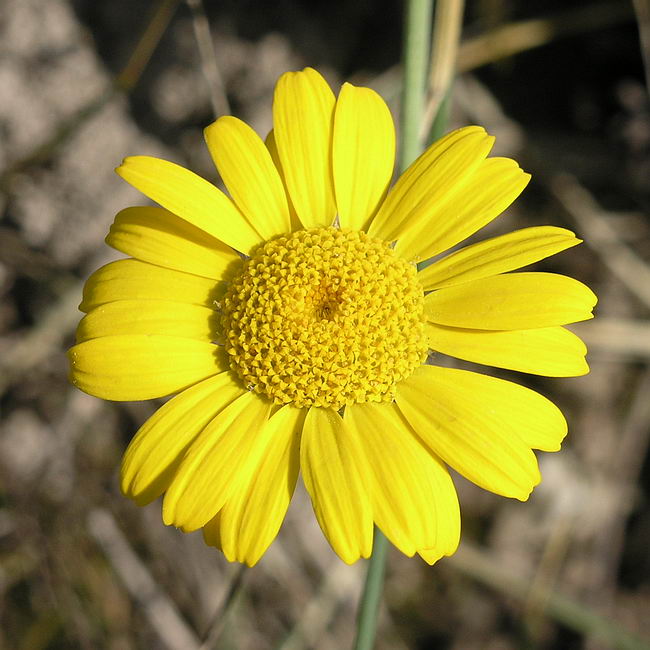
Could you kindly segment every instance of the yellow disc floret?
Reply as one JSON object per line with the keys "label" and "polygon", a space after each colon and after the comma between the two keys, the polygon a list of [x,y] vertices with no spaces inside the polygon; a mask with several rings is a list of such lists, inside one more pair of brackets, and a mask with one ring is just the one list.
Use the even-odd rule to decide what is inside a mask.
{"label": "yellow disc floret", "polygon": [[324,228],[297,232],[272,240],[259,247],[245,264],[242,273],[230,284],[222,304],[225,347],[232,367],[248,388],[269,397],[278,404],[290,403],[300,407],[316,406],[337,409],[352,403],[393,399],[395,386],[421,364],[427,353],[423,324],[423,291],[417,279],[415,266],[396,256],[388,243],[371,238],[363,232]]}

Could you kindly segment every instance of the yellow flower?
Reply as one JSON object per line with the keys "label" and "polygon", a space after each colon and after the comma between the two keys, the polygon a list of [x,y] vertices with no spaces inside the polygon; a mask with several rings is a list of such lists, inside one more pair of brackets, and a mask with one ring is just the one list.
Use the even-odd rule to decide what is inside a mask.
{"label": "yellow flower", "polygon": [[176,394],[143,425],[124,454],[121,489],[139,504],[147,504],[164,493],[163,520],[188,532],[202,528],[206,542],[221,548],[228,559],[255,565],[277,534],[301,471],[319,523],[334,550],[348,564],[372,553],[373,521],[404,554],[422,556],[429,564],[456,551],[460,532],[459,506],[447,464],[483,489],[525,501],[540,478],[534,450],[557,451],[567,430],[563,415],[549,400],[527,388],[482,374],[426,364],[438,352],[474,362],[546,376],[577,376],[587,372],[584,343],[562,325],[590,318],[596,297],[583,283],[558,274],[512,271],[580,243],[570,231],[555,227],[527,228],[462,248],[418,271],[415,262],[442,254],[496,218],[521,192],[530,178],[511,159],[487,157],[494,139],[476,125],[452,132],[425,151],[388,192],[394,164],[395,133],[388,107],[373,90],[344,84],[337,99],[316,70],[283,74],[276,87],[273,108],[274,127],[264,143],[246,124],[233,117],[222,117],[205,130],[207,145],[231,198],[207,181],[174,163],[145,156],[128,157],[116,172],[161,207],[129,207],[118,214],[106,242],[131,258],[110,263],[93,274],[85,286],[77,344],[69,351],[72,382],[86,392],[108,400],[141,400]]}

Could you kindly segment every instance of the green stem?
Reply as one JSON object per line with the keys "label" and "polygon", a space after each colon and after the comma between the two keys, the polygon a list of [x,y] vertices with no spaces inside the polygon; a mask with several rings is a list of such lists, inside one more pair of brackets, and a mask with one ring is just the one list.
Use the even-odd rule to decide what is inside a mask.
{"label": "green stem", "polygon": [[424,100],[426,92],[433,4],[433,0],[409,0],[406,7],[403,56],[403,90],[400,117],[401,145],[399,160],[399,173],[403,172],[421,151],[420,131],[424,107]]}
{"label": "green stem", "polygon": [[[401,174],[419,154],[421,150],[419,133],[423,115],[427,81],[433,0],[408,0],[406,7],[403,53],[403,91],[400,118],[401,146],[398,165]],[[386,537],[375,527],[373,552],[370,559],[363,593],[361,598],[357,626],[357,637],[354,645],[355,650],[371,650],[374,646],[379,608],[383,588],[386,560],[389,545]]]}
{"label": "green stem", "polygon": [[376,634],[378,614],[384,579],[387,552],[389,545],[388,540],[379,529],[375,527],[373,552],[369,562],[365,585],[360,604],[357,627],[357,636],[354,648],[358,650],[369,650],[373,648]]}
{"label": "green stem", "polygon": [[432,123],[428,138],[428,142],[430,143],[434,142],[442,137],[446,131],[450,113],[453,87],[453,82],[452,82],[446,92]]}

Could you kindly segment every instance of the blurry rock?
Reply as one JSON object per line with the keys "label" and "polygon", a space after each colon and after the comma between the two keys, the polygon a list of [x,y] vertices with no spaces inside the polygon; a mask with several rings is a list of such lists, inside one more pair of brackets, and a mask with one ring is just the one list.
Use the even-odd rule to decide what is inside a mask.
{"label": "blurry rock", "polygon": [[50,428],[38,418],[34,412],[26,409],[14,410],[5,421],[0,431],[0,453],[1,463],[5,472],[14,480],[26,483],[30,483],[36,479],[42,470],[50,456],[53,440]]}
{"label": "blurry rock", "polygon": [[0,166],[10,166],[25,158],[72,123],[72,135],[54,151],[48,164],[32,168],[12,179],[7,213],[29,245],[43,249],[62,265],[74,265],[92,250],[100,246],[115,213],[120,209],[143,199],[112,173],[124,156],[134,153],[166,155],[163,148],[141,134],[131,120],[126,102],[119,97],[110,100],[92,117],[84,123],[77,113],[99,99],[110,87],[112,79],[97,56],[92,42],[65,1],[5,0],[2,8],[4,20],[0,22],[0,85],[3,99],[0,105],[0,131],[2,138]]}

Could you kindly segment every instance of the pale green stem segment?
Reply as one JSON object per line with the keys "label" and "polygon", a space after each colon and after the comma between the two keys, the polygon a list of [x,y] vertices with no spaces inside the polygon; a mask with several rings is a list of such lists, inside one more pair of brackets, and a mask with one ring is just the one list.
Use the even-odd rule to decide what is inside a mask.
{"label": "pale green stem segment", "polygon": [[400,116],[400,136],[401,144],[397,170],[402,173],[421,152],[421,140],[420,135],[427,85],[433,4],[433,0],[408,0],[405,15],[403,57],[403,75],[402,98]]}
{"label": "pale green stem segment", "polygon": [[427,141],[430,143],[434,142],[442,137],[445,133],[449,119],[451,105],[453,86],[453,82],[448,88],[433,120]]}
{"label": "pale green stem segment", "polygon": [[[403,52],[403,91],[400,118],[401,145],[398,165],[401,174],[419,154],[421,150],[420,133],[427,82],[433,0],[408,0],[406,7]],[[374,645],[380,601],[383,587],[388,541],[379,529],[375,528],[373,552],[369,562],[368,571],[359,609],[355,650],[371,650]]]}
{"label": "pale green stem segment", "polygon": [[375,527],[374,536],[373,552],[370,559],[365,583],[358,614],[357,637],[355,644],[355,650],[369,650],[373,648],[376,634],[379,606],[384,580],[386,560],[389,544],[387,539],[379,529]]}

